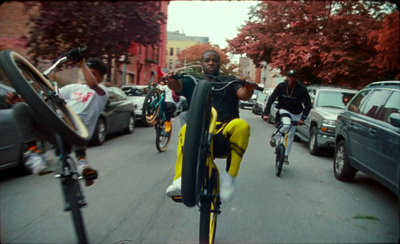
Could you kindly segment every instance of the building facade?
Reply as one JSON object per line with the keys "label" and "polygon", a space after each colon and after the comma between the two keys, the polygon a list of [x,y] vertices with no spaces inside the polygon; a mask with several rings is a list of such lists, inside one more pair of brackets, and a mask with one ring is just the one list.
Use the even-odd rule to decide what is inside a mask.
{"label": "building facade", "polygon": [[[112,84],[107,85],[120,86],[124,83],[147,84],[151,78],[152,71],[156,72],[161,67],[165,67],[166,59],[165,55],[167,42],[167,23],[160,25],[161,31],[161,43],[154,46],[146,46],[133,43],[126,55],[128,62],[126,65],[122,64],[112,68],[111,77]],[[25,56],[29,59],[28,50],[26,47],[26,40],[21,36],[28,36],[30,28],[29,23],[29,14],[38,9],[32,9],[30,13],[24,14],[24,3],[19,1],[4,2],[0,6],[0,47],[3,49],[7,48],[12,49]],[[58,73],[58,78],[64,80],[60,83],[75,83],[77,78],[81,77],[77,68],[71,68]],[[169,1],[160,1],[160,7],[165,16],[168,16],[168,9]],[[120,60],[125,59],[122,56]]]}
{"label": "building facade", "polygon": [[177,56],[178,53],[188,47],[198,44],[208,43],[210,38],[206,37],[192,36],[186,36],[185,34],[178,32],[180,31],[176,31],[174,32],[167,32],[167,40],[165,56],[165,62],[164,67],[170,69],[168,70],[172,70],[178,67],[184,65],[179,63]]}

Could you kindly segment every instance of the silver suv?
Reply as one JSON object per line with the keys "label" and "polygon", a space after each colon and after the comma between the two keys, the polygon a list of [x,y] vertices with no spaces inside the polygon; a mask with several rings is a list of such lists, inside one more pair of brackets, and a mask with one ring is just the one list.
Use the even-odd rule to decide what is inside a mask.
{"label": "silver suv", "polygon": [[347,104],[350,100],[359,90],[327,85],[311,85],[307,87],[311,100],[312,108],[306,120],[304,126],[298,126],[295,136],[295,140],[299,141],[299,139],[308,142],[308,149],[311,155],[318,155],[322,148],[334,148],[335,144],[335,135],[334,137],[337,116],[345,109]]}

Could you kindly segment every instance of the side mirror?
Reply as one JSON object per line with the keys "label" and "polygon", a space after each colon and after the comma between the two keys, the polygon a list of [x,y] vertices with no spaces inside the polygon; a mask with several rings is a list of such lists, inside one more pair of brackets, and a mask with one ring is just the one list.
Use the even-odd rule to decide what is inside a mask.
{"label": "side mirror", "polygon": [[391,113],[389,117],[389,119],[388,119],[390,124],[396,127],[400,127],[400,113]]}

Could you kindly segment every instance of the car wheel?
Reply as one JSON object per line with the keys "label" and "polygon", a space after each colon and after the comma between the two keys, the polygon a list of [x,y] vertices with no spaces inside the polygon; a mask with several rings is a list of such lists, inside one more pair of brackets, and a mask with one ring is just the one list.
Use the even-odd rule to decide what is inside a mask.
{"label": "car wheel", "polygon": [[129,118],[128,126],[129,127],[125,128],[124,132],[127,134],[132,134],[135,128],[135,117],[132,113]]}
{"label": "car wheel", "polygon": [[106,135],[106,124],[104,118],[99,118],[99,119],[97,123],[95,131],[93,137],[94,137],[93,141],[96,145],[100,145],[104,144]]}
{"label": "car wheel", "polygon": [[353,181],[356,173],[357,172],[354,168],[350,166],[348,153],[346,149],[346,144],[344,140],[342,140],[336,145],[335,149],[333,165],[333,169],[336,180],[337,179],[341,181]]}
{"label": "car wheel", "polygon": [[308,149],[310,153],[310,154],[315,155],[319,155],[320,153],[320,148],[318,147],[317,138],[317,127],[315,126],[311,127],[310,136],[308,144]]}

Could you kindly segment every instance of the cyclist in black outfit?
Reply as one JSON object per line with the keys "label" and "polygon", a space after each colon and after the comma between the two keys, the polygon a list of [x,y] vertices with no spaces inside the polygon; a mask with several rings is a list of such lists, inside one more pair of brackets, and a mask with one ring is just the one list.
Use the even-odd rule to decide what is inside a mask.
{"label": "cyclist in black outfit", "polygon": [[[311,100],[306,87],[301,84],[297,79],[297,70],[290,70],[287,75],[288,79],[278,85],[273,92],[269,98],[265,109],[263,115],[264,120],[269,121],[270,108],[277,97],[278,99],[278,103],[276,107],[280,116],[285,115],[290,117],[292,121],[298,121],[298,125],[303,125],[304,121],[307,117],[310,111],[311,107]],[[285,151],[285,158],[284,163],[288,165],[289,163],[288,158],[294,138],[294,134],[296,130],[296,126],[292,126],[289,132],[288,137],[288,142],[287,147]],[[280,134],[279,132],[275,137],[271,137],[270,144],[273,148],[276,146],[276,142],[279,138]],[[282,131],[286,131],[289,128],[285,126],[281,128]]]}

